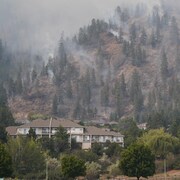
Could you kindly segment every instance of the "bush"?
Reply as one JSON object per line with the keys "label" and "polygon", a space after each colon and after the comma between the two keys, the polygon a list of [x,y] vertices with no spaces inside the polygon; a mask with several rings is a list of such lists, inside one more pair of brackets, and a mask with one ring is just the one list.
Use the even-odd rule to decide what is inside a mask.
{"label": "bush", "polygon": [[38,119],[45,119],[43,120],[49,119],[49,116],[48,115],[44,115],[39,113],[30,112],[28,115],[28,120],[32,121]]}
{"label": "bush", "polygon": [[108,167],[108,171],[111,176],[115,176],[123,174],[122,173],[119,167],[119,161],[117,161],[116,164],[113,164]]}
{"label": "bush", "polygon": [[75,154],[77,157],[85,161],[86,162],[93,162],[94,160],[94,162],[98,161],[98,156],[94,153],[92,151],[88,151],[81,150],[77,151],[76,150]]}
{"label": "bush", "polygon": [[86,176],[87,180],[91,180],[98,179],[100,175],[101,171],[101,165],[99,165],[99,164],[95,162],[90,162],[92,163],[87,162],[86,165]]}
{"label": "bush", "polygon": [[69,178],[74,178],[78,176],[85,175],[86,168],[85,165],[84,161],[73,155],[64,155],[61,159],[61,171],[64,177]]}

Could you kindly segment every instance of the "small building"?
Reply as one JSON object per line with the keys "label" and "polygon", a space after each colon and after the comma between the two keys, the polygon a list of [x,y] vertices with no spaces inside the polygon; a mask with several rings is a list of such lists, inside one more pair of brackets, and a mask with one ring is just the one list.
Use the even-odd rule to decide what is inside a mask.
{"label": "small building", "polygon": [[147,128],[147,123],[140,123],[142,124],[138,124],[137,127],[142,130],[146,130]]}
{"label": "small building", "polygon": [[95,142],[102,143],[106,143],[104,142],[108,141],[120,144],[122,146],[124,146],[124,136],[119,133],[112,131],[105,130],[98,128],[94,126],[82,126],[70,120],[61,119],[55,120],[57,119],[44,120],[38,119],[26,124],[24,124],[20,126],[11,126],[6,128],[7,133],[11,136],[15,136],[14,137],[22,135],[22,136],[26,136],[31,128],[33,129],[38,137],[48,136],[50,138],[56,134],[58,127],[63,126],[61,127],[65,128],[70,137],[71,138],[75,139],[77,143],[81,143],[82,145],[82,149],[87,149],[91,148],[92,144]]}

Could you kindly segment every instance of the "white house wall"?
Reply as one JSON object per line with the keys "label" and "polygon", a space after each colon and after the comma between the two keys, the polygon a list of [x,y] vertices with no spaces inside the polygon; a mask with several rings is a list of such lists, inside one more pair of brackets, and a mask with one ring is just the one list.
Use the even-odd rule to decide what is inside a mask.
{"label": "white house wall", "polygon": [[84,132],[84,128],[71,128],[69,129],[68,127],[67,132],[67,133],[72,134],[83,134]]}
{"label": "white house wall", "polygon": [[[70,134],[70,137],[76,139],[76,142],[81,143],[89,143],[94,142],[105,143],[107,141],[118,143],[124,145],[124,138],[123,136],[103,135],[92,135],[84,134],[84,128],[66,128],[68,134]],[[46,135],[46,137],[49,133],[49,127],[44,127],[46,128],[32,128],[35,130],[36,134],[41,136],[42,135]],[[17,134],[25,135],[28,134],[30,128],[18,128],[17,130]],[[51,128],[51,135],[53,135],[57,132],[57,128]]]}

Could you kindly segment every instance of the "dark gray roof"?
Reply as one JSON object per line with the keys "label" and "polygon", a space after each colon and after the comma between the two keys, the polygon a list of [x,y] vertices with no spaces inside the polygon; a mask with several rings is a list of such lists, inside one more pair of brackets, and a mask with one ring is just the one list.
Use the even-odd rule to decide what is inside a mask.
{"label": "dark gray roof", "polygon": [[95,135],[110,136],[124,136],[119,133],[113,131],[109,131],[99,128],[98,128],[94,126],[89,126],[85,127],[86,132],[85,133],[85,134],[90,135]]}
{"label": "dark gray roof", "polygon": [[35,120],[29,123],[19,126],[18,128],[27,128],[31,127],[33,128],[37,127],[35,128],[42,127],[48,127],[50,126],[56,128],[60,126],[64,127],[65,128],[69,128],[67,127],[71,128],[72,127],[80,128],[84,127],[70,120],[59,119],[57,120],[53,119],[51,120],[47,120],[37,119],[39,120]]}

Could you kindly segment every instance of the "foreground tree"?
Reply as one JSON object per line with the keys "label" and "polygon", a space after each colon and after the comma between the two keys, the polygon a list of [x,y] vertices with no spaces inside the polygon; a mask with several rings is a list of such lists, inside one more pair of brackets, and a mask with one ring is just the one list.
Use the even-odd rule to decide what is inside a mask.
{"label": "foreground tree", "polygon": [[132,118],[127,118],[129,119],[123,119],[119,121],[119,123],[118,128],[121,133],[125,136],[125,147],[127,147],[136,141],[137,138],[141,135],[141,131],[137,126],[135,122]]}
{"label": "foreground tree", "polygon": [[37,137],[35,130],[32,129],[34,128],[30,128],[28,133],[27,136],[29,138],[35,140]]}
{"label": "foreground tree", "polygon": [[14,119],[9,107],[8,108],[8,103],[6,91],[2,84],[0,84],[0,126],[4,126],[5,128],[5,126],[14,125]]}
{"label": "foreground tree", "polygon": [[15,139],[9,139],[7,143],[7,149],[10,154],[12,158],[12,162],[14,171],[14,175],[18,178],[23,179],[28,179],[26,178],[32,179],[34,178],[30,177],[36,175],[37,178],[39,174],[45,170],[45,159],[43,154],[37,143],[32,139],[30,140],[27,138],[18,137]]}
{"label": "foreground tree", "polygon": [[0,127],[0,142],[5,143],[7,142],[7,131],[6,133],[5,127],[1,126]]}
{"label": "foreground tree", "polygon": [[2,143],[0,143],[0,178],[6,177],[10,177],[11,176],[13,171],[12,168],[12,161],[11,157],[7,151]]}
{"label": "foreground tree", "polygon": [[170,152],[174,152],[175,148],[179,141],[178,138],[174,137],[168,133],[165,132],[164,129],[160,128],[162,129],[156,129],[150,130],[146,133],[142,134],[144,135],[138,139],[139,142],[145,144],[143,145],[147,145],[155,155],[156,157],[164,159]]}
{"label": "foreground tree", "polygon": [[86,168],[85,165],[84,161],[80,159],[75,156],[71,155],[64,155],[61,160],[61,172],[63,173],[64,177],[69,178],[74,178],[78,176],[85,175]]}
{"label": "foreground tree", "polygon": [[151,151],[148,147],[141,144],[134,144],[130,146],[127,149],[122,152],[121,158],[119,166],[122,171],[124,174],[125,175],[132,177],[137,177],[138,180],[141,178],[139,177],[143,177],[147,178],[148,176],[152,176],[155,172],[155,158]]}
{"label": "foreground tree", "polygon": [[53,141],[54,143],[54,155],[57,157],[61,151],[62,152],[63,152],[69,149],[70,148],[69,145],[69,133],[68,135],[66,129],[60,126],[59,128],[58,128],[53,140],[55,141]]}

